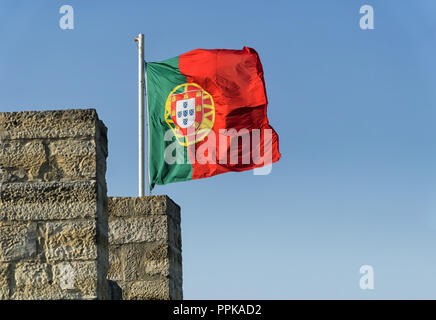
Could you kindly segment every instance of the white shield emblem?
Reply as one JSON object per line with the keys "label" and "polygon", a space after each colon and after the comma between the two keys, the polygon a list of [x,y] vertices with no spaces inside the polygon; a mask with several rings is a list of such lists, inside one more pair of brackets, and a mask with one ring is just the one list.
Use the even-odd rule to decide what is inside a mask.
{"label": "white shield emblem", "polygon": [[191,98],[189,99],[181,100],[177,101],[176,106],[176,116],[178,125],[182,128],[187,128],[193,125],[195,121],[195,98]]}

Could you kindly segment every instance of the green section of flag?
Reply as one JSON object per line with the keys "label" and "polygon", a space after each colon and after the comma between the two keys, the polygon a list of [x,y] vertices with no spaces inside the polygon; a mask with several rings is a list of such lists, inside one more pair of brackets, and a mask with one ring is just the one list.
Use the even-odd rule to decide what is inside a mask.
{"label": "green section of flag", "polygon": [[146,63],[147,81],[147,93],[149,126],[149,170],[151,190],[157,184],[165,184],[173,182],[184,181],[192,179],[192,166],[187,160],[188,154],[184,146],[184,159],[183,164],[168,164],[165,160],[165,150],[170,144],[175,143],[176,138],[172,135],[172,141],[164,141],[165,134],[170,128],[164,119],[165,105],[167,98],[170,93],[176,86],[187,82],[186,76],[181,73],[179,67],[179,57],[175,57],[161,62]]}

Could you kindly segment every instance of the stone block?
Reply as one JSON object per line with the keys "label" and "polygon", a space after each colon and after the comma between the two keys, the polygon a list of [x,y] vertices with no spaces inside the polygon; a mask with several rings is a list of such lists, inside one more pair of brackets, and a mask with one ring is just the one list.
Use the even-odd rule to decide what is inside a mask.
{"label": "stone block", "polygon": [[117,284],[121,287],[123,294],[123,299],[129,300],[172,299],[183,299],[182,282],[181,231],[180,226],[180,208],[168,196],[152,196],[135,198],[123,197],[109,197],[108,201],[110,250],[112,257],[110,261],[112,273],[110,279],[117,277]]}
{"label": "stone block", "polygon": [[27,286],[38,286],[49,285],[51,281],[51,268],[49,264],[36,262],[23,262],[17,264],[15,268],[15,284],[20,287]]}
{"label": "stone block", "polygon": [[48,261],[79,260],[88,260],[97,259],[97,244],[96,221],[91,220],[87,221],[74,221],[48,222],[46,225],[46,240],[45,255]]}
{"label": "stone block", "polygon": [[121,253],[121,257],[124,277],[123,280],[126,281],[147,280],[153,277],[158,276],[166,277],[169,276],[169,270],[168,247],[164,242],[144,243],[129,244],[122,246]]}
{"label": "stone block", "polygon": [[155,280],[137,281],[125,284],[123,292],[123,299],[130,300],[166,300],[170,299],[169,290],[169,279],[158,279],[160,280]]}
{"label": "stone block", "polygon": [[180,207],[173,202],[168,196],[164,195],[158,196],[153,196],[132,198],[133,214],[138,216],[149,215],[167,215],[173,217],[176,221],[180,221]]}
{"label": "stone block", "polygon": [[2,169],[1,182],[17,182],[37,179],[42,172],[43,167],[47,160],[45,148],[41,141],[24,141],[15,140],[4,142],[0,141],[0,168]]}
{"label": "stone block", "polygon": [[140,246],[137,246],[137,250],[142,250],[144,254],[144,259],[145,261],[152,260],[162,260],[168,258],[169,249],[168,244],[166,241],[160,241],[156,242],[140,244]]}
{"label": "stone block", "polygon": [[50,160],[51,162],[56,163],[56,166],[62,173],[61,181],[91,179],[96,179],[97,174],[96,170],[96,145],[94,140],[86,140],[70,139],[68,140],[57,140],[50,142],[48,147]]}
{"label": "stone block", "polygon": [[[97,299],[98,295],[97,290],[97,265],[95,261],[76,262],[64,262],[53,265],[41,264],[22,266],[23,271],[28,270],[32,273],[36,273],[39,277],[37,281],[34,281],[28,277],[21,273],[17,275],[18,269],[16,273],[17,284],[11,299],[18,300],[45,300],[88,299]],[[44,272],[50,270],[50,272]]]}
{"label": "stone block", "polygon": [[109,217],[128,217],[133,215],[132,198],[128,197],[108,197],[108,209],[107,207]]}
{"label": "stone block", "polygon": [[148,217],[139,217],[119,219],[115,219],[109,222],[109,243],[114,244],[122,244],[144,242],[150,242],[162,240],[166,240],[168,236],[167,233],[167,216],[150,216]]}
{"label": "stone block", "polygon": [[0,113],[0,140],[23,139],[46,139],[57,138],[80,137],[95,137],[96,133],[96,127],[99,122],[97,114],[94,109],[75,109],[71,110],[47,111],[37,112],[33,111],[25,112],[16,112]]}
{"label": "stone block", "polygon": [[73,262],[65,262],[59,263],[53,266],[53,285],[59,287],[63,291],[68,291],[72,293],[75,293],[85,299],[95,299],[99,296],[97,284],[98,282],[98,266],[96,261],[75,261]]}
{"label": "stone block", "polygon": [[23,286],[16,287],[11,296],[11,300],[59,300],[74,299],[78,299],[81,297],[77,294],[73,295],[62,291],[58,288],[50,285],[45,285]]}
{"label": "stone block", "polygon": [[0,222],[0,262],[6,262],[29,258],[37,254],[37,237],[36,224],[26,223]]}
{"label": "stone block", "polygon": [[138,216],[161,215],[167,215],[173,218],[180,223],[180,207],[171,200],[168,196],[162,195],[158,196],[148,196],[132,198],[130,197],[108,197],[108,209],[109,217],[127,217]]}
{"label": "stone block", "polygon": [[1,192],[0,209],[0,219],[5,220],[47,220],[62,219],[87,218],[96,217],[97,213],[97,185],[95,181],[80,181],[78,182],[44,182],[22,183],[12,183],[2,184],[0,188]]}

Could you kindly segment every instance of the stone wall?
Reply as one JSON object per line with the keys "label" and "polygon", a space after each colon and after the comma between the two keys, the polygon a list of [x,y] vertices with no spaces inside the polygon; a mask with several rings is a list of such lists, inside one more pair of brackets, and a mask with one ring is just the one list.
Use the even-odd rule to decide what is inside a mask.
{"label": "stone wall", "polygon": [[98,118],[95,110],[66,110],[68,111],[0,113],[0,166],[1,170],[0,209],[0,299],[107,299],[109,294],[106,278],[108,266],[108,232],[106,186],[105,178],[107,149],[106,128]]}
{"label": "stone wall", "polygon": [[110,198],[108,207],[109,219],[110,267],[108,278],[115,281],[121,287],[123,299],[143,299],[147,300],[158,299],[182,299],[182,267],[181,244],[180,215],[180,207],[166,196],[154,196],[137,198],[115,197]]}
{"label": "stone wall", "polygon": [[107,150],[107,130],[94,109],[82,110],[0,113],[0,300],[43,299],[182,299],[182,274],[180,208],[166,196],[131,198],[108,198],[105,179]]}

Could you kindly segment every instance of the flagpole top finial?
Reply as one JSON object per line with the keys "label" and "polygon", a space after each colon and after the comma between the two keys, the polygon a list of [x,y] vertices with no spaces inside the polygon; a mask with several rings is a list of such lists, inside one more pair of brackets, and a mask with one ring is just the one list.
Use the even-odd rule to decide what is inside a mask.
{"label": "flagpole top finial", "polygon": [[138,42],[144,38],[144,35],[142,34],[137,34],[139,35],[135,37],[134,40],[136,42]]}

